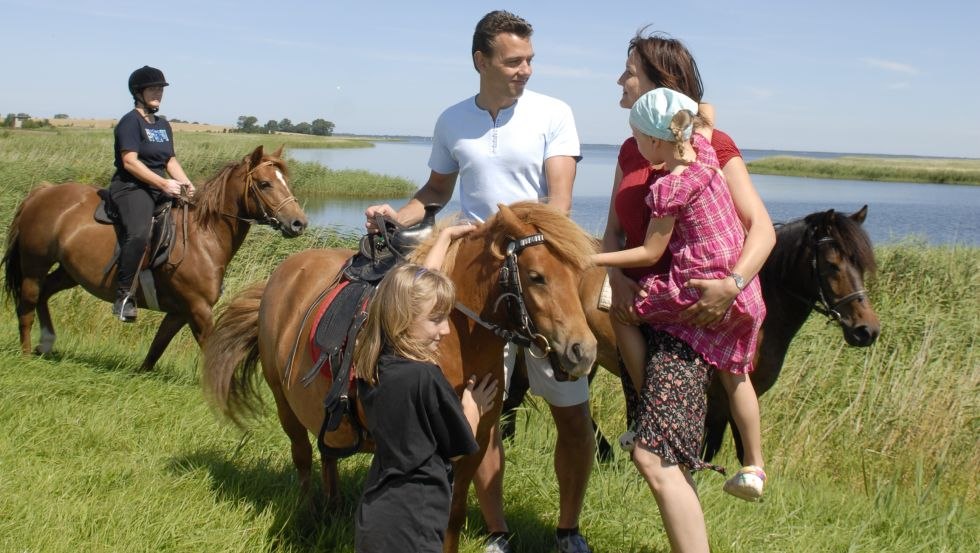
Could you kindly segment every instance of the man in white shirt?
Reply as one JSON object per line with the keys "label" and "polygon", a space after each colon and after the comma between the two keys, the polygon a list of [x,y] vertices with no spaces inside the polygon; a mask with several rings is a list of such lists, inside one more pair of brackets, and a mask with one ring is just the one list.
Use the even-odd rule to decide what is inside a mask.
{"label": "man in white shirt", "polygon": [[[368,228],[372,228],[375,215],[381,213],[407,225],[421,221],[426,204],[446,204],[452,197],[458,178],[463,216],[482,222],[496,211],[498,203],[507,204],[522,200],[544,201],[567,213],[571,208],[572,189],[581,148],[570,107],[562,101],[524,89],[532,73],[531,24],[505,10],[488,13],[477,25],[473,39],[473,63],[480,76],[480,93],[444,110],[435,126],[429,164],[431,175],[423,187],[397,212],[386,204],[367,208]],[[594,457],[594,439],[589,409],[587,378],[572,382],[557,382],[547,359],[539,360],[525,354],[531,391],[547,399],[556,425],[555,469],[559,487],[559,517],[556,534],[558,550],[563,553],[592,553],[578,530],[578,522]],[[512,551],[503,506],[504,455],[498,428],[494,428],[486,454],[473,479],[490,536],[485,553],[508,553]],[[509,343],[504,355],[508,380],[512,373],[517,347]]]}

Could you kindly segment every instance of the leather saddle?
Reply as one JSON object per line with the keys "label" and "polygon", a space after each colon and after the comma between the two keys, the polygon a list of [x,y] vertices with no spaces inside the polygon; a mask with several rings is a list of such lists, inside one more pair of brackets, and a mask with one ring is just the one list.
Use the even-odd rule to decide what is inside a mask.
{"label": "leather saddle", "polygon": [[[173,201],[156,205],[153,214],[153,224],[149,246],[148,260],[141,269],[155,269],[161,265],[167,260],[174,243],[175,229],[175,223],[172,213]],[[121,223],[117,209],[109,194],[109,190],[104,188],[97,191],[101,201],[96,208],[94,215],[95,220],[100,223],[114,225],[118,237]],[[120,250],[117,242],[114,254],[109,265],[104,269],[104,274],[108,273],[111,268],[117,264]]]}
{"label": "leather saddle", "polygon": [[365,235],[360,242],[357,254],[350,258],[343,271],[344,277],[352,281],[361,281],[377,284],[396,263],[403,260],[426,238],[431,234],[435,221],[435,216],[443,206],[438,204],[429,204],[424,207],[425,211],[422,221],[415,225],[406,227],[382,216],[376,217],[376,225],[380,232]]}

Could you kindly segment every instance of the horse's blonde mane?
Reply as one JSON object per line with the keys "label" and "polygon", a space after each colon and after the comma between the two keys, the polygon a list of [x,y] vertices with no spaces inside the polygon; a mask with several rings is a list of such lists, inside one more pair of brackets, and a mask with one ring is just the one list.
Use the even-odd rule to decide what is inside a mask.
{"label": "horse's blonde mane", "polygon": [[[552,206],[532,201],[523,201],[508,206],[518,220],[535,228],[544,236],[547,244],[561,261],[579,270],[584,270],[592,265],[591,255],[597,251],[597,242],[567,216]],[[410,262],[421,263],[431,249],[441,229],[456,222],[454,218],[447,221],[440,221],[435,227],[432,234],[417,247],[409,257]],[[500,216],[495,214],[469,236],[486,236],[492,239],[509,232]],[[459,243],[458,239],[451,246],[447,253],[444,268],[454,266],[455,257]],[[511,238],[521,238],[524,236],[511,236]]]}
{"label": "horse's blonde mane", "polygon": [[[559,259],[579,270],[583,270],[593,265],[591,257],[597,250],[597,242],[569,217],[552,206],[535,202],[525,201],[513,204],[509,207],[519,220],[538,229],[544,236],[548,245],[553,249]],[[497,215],[486,222],[489,227],[502,225]]]}

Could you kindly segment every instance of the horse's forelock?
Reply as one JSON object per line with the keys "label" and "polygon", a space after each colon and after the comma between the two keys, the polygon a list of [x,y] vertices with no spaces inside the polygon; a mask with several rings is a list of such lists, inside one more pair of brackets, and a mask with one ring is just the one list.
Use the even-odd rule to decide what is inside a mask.
{"label": "horse's forelock", "polygon": [[269,162],[287,178],[289,177],[289,172],[285,161],[280,158],[269,155],[263,156],[263,162]]}
{"label": "horse's forelock", "polygon": [[862,274],[876,272],[876,262],[871,241],[861,224],[845,215],[837,213],[832,219],[833,224],[829,225],[830,230],[843,254],[852,260]]}
{"label": "horse's forelock", "polygon": [[[597,252],[597,242],[569,217],[552,206],[535,202],[520,202],[508,206],[519,220],[528,225],[537,229],[545,238],[547,244],[561,261],[579,270],[584,270],[592,265],[591,255]],[[498,217],[494,216],[487,224],[494,223]]]}

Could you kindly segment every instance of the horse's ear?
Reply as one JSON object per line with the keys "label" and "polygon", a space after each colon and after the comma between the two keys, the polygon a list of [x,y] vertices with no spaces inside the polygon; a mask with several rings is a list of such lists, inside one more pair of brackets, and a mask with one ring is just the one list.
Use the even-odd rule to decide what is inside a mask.
{"label": "horse's ear", "polygon": [[259,145],[249,156],[249,165],[252,169],[256,167],[261,163],[263,156],[263,146]]}
{"label": "horse's ear", "polygon": [[271,154],[271,156],[277,158],[281,159],[284,148],[284,144],[282,144],[278,149]]}
{"label": "horse's ear", "polygon": [[503,227],[507,229],[507,233],[513,236],[521,236],[521,222],[511,209],[506,205],[502,203],[497,203],[498,211],[497,217]]}
{"label": "horse's ear", "polygon": [[861,225],[865,221],[868,209],[868,205],[864,205],[863,207],[854,213],[849,216],[851,219]]}

